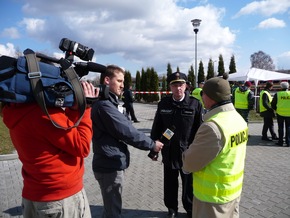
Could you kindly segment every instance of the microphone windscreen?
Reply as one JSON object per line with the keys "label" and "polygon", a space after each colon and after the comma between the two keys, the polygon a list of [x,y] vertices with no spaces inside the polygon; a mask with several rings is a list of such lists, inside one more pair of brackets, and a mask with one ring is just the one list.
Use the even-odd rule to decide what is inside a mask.
{"label": "microphone windscreen", "polygon": [[106,69],[106,66],[96,63],[92,62],[87,62],[87,70],[94,72],[105,73]]}

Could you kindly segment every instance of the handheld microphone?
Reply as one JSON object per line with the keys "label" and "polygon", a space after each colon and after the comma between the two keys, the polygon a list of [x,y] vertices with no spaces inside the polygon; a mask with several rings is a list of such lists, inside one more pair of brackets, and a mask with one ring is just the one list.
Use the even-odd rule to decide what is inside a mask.
{"label": "handheld microphone", "polygon": [[106,66],[96,63],[92,62],[76,62],[73,64],[77,67],[75,68],[80,68],[85,70],[94,72],[105,73],[106,69]]}
{"label": "handheld microphone", "polygon": [[[168,143],[171,139],[174,134],[174,132],[176,128],[173,124],[171,127],[166,129],[162,135],[159,140],[165,145],[168,144]],[[157,154],[160,152],[156,152],[153,150],[151,150],[148,155],[148,157],[152,159],[153,161],[157,161],[159,155]]]}

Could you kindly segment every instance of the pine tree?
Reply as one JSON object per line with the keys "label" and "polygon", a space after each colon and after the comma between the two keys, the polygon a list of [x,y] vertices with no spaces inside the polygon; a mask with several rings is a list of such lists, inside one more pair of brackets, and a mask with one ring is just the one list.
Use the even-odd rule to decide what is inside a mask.
{"label": "pine tree", "polygon": [[[147,75],[144,69],[142,67],[141,76],[141,91],[147,91],[146,83],[147,84],[148,84],[147,81]],[[146,99],[148,95],[146,94],[141,94],[143,100],[145,101],[148,99]]]}
{"label": "pine tree", "polygon": [[[172,74],[172,70],[171,65],[169,62],[167,65],[167,79],[168,77],[168,76]],[[169,84],[167,84],[167,91],[170,91]]]}
{"label": "pine tree", "polygon": [[[158,91],[159,86],[158,85],[158,75],[156,71],[155,71],[153,67],[150,70],[150,91]],[[159,99],[159,98],[158,94],[150,94],[150,102],[158,101]]]}
{"label": "pine tree", "polygon": [[219,57],[218,68],[218,76],[223,76],[223,75],[225,72],[224,64],[223,57],[220,53]]}
{"label": "pine tree", "polygon": [[[166,78],[164,75],[162,78],[162,87],[161,91],[167,91],[167,87]],[[161,99],[162,98],[167,95],[164,93],[162,93],[161,95]]]}
{"label": "pine tree", "polygon": [[214,77],[214,68],[212,59],[210,57],[208,65],[207,77],[206,78],[207,80]]}
{"label": "pine tree", "polygon": [[199,64],[198,75],[198,83],[205,81],[205,76],[203,63],[201,60]]}
{"label": "pine tree", "polygon": [[188,81],[191,82],[192,85],[195,84],[195,78],[193,65],[191,65],[189,70],[188,71]]}
{"label": "pine tree", "polygon": [[235,59],[234,55],[232,55],[230,61],[229,70],[229,74],[231,74],[237,72],[236,70],[236,66]]}
{"label": "pine tree", "polygon": [[[135,90],[137,91],[141,91],[141,76],[139,71],[137,71],[136,75],[136,79]],[[141,95],[139,93],[135,95],[135,99],[138,101],[142,100],[141,99]]]}
{"label": "pine tree", "polygon": [[132,81],[131,74],[129,71],[125,71],[124,80],[124,88],[127,89],[132,85]]}

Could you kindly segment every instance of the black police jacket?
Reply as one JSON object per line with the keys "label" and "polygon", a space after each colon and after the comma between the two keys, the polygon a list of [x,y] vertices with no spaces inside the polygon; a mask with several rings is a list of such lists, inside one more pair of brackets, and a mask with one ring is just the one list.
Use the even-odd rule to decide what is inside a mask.
{"label": "black police jacket", "polygon": [[174,169],[181,169],[182,165],[182,153],[187,149],[189,145],[193,140],[196,133],[203,120],[203,109],[202,105],[199,100],[191,96],[189,96],[188,92],[185,92],[185,98],[181,102],[177,102],[173,100],[172,96],[163,97],[158,104],[158,106],[153,123],[151,133],[151,138],[154,140],[160,139],[164,131],[168,128],[170,128],[173,124],[176,128],[174,134],[170,141],[166,143],[161,151],[162,155],[162,160],[165,165],[170,166]]}

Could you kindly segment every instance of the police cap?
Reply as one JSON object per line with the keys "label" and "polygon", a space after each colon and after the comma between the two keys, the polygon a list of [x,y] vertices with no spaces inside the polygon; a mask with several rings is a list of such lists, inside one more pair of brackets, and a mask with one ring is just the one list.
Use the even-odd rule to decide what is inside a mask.
{"label": "police cap", "polygon": [[180,72],[176,72],[172,74],[167,77],[167,83],[170,84],[179,82],[180,83],[186,83],[187,81],[187,76],[184,74]]}

